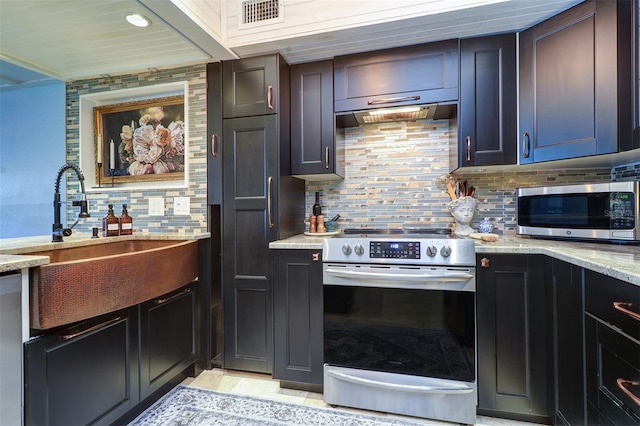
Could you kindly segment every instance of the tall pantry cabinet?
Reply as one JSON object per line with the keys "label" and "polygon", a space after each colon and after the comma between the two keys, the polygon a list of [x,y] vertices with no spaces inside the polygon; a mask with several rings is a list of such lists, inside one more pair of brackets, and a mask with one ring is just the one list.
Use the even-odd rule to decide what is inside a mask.
{"label": "tall pantry cabinet", "polygon": [[304,181],[292,177],[290,167],[289,100],[289,66],[278,54],[224,62],[222,64],[222,94],[223,98],[222,159],[222,282],[224,333],[224,368],[265,373],[272,373],[273,349],[272,265],[270,259],[269,242],[302,233],[304,229]]}

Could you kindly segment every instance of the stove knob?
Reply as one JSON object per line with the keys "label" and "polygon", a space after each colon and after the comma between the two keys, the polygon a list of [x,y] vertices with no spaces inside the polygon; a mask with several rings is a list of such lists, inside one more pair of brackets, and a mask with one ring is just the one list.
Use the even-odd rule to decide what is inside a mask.
{"label": "stove knob", "polygon": [[350,245],[348,244],[346,244],[342,246],[342,251],[344,255],[350,255],[352,250]]}
{"label": "stove knob", "polygon": [[451,247],[447,245],[445,245],[441,248],[441,252],[440,252],[443,257],[449,257],[451,254]]}
{"label": "stove knob", "polygon": [[355,246],[354,249],[355,254],[359,256],[363,255],[364,251],[364,249],[362,245],[359,244]]}
{"label": "stove knob", "polygon": [[436,247],[432,245],[427,247],[426,254],[430,257],[434,257],[437,253],[438,251]]}

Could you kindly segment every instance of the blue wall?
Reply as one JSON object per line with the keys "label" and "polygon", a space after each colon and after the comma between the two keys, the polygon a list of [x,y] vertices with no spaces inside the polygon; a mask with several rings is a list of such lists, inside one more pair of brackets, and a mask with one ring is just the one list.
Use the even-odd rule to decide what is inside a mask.
{"label": "blue wall", "polygon": [[[65,82],[43,86],[4,91],[0,93],[0,238],[8,238],[50,234],[53,221],[53,199],[55,178],[60,167],[65,163],[66,151]],[[61,185],[62,191],[67,186]]]}

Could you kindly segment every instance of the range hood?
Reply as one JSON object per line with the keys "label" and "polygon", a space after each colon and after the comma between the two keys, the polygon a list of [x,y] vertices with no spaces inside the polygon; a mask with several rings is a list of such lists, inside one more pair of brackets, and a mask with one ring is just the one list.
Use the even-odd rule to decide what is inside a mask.
{"label": "range hood", "polygon": [[342,128],[362,126],[368,124],[375,124],[388,122],[407,121],[413,121],[427,119],[448,119],[456,108],[456,104],[442,104],[432,103],[434,104],[412,105],[408,105],[393,107],[388,107],[377,109],[370,109],[340,114],[336,114],[336,124],[338,128]]}
{"label": "range hood", "polygon": [[433,119],[437,105],[438,104],[432,104],[428,105],[422,105],[402,106],[354,112],[354,116],[359,125],[363,125],[367,124],[400,121],[414,121],[420,119]]}

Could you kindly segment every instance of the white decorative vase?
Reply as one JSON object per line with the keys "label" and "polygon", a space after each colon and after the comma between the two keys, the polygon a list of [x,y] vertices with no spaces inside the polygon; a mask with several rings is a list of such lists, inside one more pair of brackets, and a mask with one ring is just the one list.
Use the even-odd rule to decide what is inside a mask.
{"label": "white decorative vase", "polygon": [[476,199],[470,196],[464,196],[450,202],[449,201],[448,207],[455,220],[456,225],[455,230],[455,235],[468,235],[474,231],[470,224],[474,215],[477,203]]}

